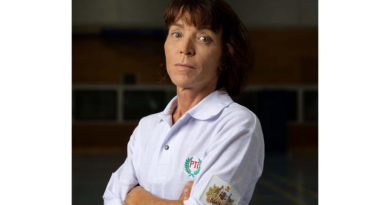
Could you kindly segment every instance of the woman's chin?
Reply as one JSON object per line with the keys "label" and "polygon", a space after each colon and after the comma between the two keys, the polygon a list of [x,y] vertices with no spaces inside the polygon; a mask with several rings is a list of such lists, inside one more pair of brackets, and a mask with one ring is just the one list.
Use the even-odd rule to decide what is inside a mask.
{"label": "woman's chin", "polygon": [[173,79],[171,78],[172,81],[175,86],[176,84],[176,87],[189,88],[193,87],[194,83],[191,80],[183,78],[177,79]]}
{"label": "woman's chin", "polygon": [[184,89],[190,89],[194,87],[190,85],[192,84],[184,83],[174,83],[174,84],[177,88]]}

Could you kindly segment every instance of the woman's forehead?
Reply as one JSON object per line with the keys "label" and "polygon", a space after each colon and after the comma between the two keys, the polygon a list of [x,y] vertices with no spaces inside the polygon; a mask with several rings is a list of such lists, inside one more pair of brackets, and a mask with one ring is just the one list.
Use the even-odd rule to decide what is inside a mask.
{"label": "woman's forehead", "polygon": [[220,33],[219,32],[214,30],[210,24],[205,19],[199,18],[192,16],[187,12],[183,14],[180,12],[179,12],[175,20],[170,26],[176,26],[180,27],[189,26],[193,26],[197,28],[199,30],[209,30],[216,33]]}
{"label": "woman's forehead", "polygon": [[198,29],[210,29],[211,31],[211,27],[208,25],[196,25],[193,23],[189,22],[182,18],[180,18],[176,20],[171,26],[176,26],[180,27],[189,26],[193,26],[197,28]]}

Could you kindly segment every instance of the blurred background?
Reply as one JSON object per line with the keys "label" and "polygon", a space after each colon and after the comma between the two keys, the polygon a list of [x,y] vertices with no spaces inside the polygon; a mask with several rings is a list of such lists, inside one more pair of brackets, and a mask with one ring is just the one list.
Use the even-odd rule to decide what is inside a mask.
{"label": "blurred background", "polygon": [[[94,0],[72,1],[72,4],[72,169],[72,204],[77,205],[94,205],[103,204],[102,196],[111,175],[126,159],[126,147],[133,130],[143,116],[162,111],[175,94],[175,87],[168,83],[158,83],[158,70],[165,57],[163,47],[166,34],[163,23],[163,14],[170,0],[112,0],[108,1]],[[251,37],[256,60],[254,70],[251,76],[249,85],[242,95],[234,100],[252,110],[260,119],[264,135],[266,151],[263,175],[258,182],[250,204],[281,205],[293,204],[304,205],[318,205],[318,0],[227,0],[246,26]]]}

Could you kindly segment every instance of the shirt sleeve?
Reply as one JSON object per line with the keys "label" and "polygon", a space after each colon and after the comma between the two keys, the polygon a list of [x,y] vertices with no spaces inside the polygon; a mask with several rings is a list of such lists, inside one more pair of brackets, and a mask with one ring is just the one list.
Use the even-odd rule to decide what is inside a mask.
{"label": "shirt sleeve", "polygon": [[203,193],[211,176],[216,175],[225,181],[241,195],[240,205],[245,205],[249,203],[254,191],[256,184],[262,173],[264,158],[264,146],[263,135],[259,121],[256,116],[252,116],[249,118],[239,120],[238,118],[226,124],[223,128],[212,141],[207,150],[201,165],[201,170],[198,176],[195,178],[189,199],[184,201],[184,205],[201,205],[203,204],[199,199]]}
{"label": "shirt sleeve", "polygon": [[138,184],[138,181],[133,164],[133,157],[135,138],[138,132],[138,126],[134,131],[127,146],[127,157],[124,163],[120,166],[118,170],[112,174],[103,196],[104,205],[123,205],[127,194],[134,186]]}

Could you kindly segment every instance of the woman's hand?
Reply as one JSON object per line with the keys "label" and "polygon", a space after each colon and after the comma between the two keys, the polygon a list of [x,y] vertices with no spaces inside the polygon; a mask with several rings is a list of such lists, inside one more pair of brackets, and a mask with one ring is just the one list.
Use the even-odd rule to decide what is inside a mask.
{"label": "woman's hand", "polygon": [[147,193],[146,195],[145,191],[142,186],[136,186],[128,193],[126,198],[125,201],[125,205],[135,205],[138,203],[136,202],[141,202],[144,197],[147,197]]}
{"label": "woman's hand", "polygon": [[179,199],[179,200],[184,201],[182,200],[186,200],[190,197],[191,189],[192,191],[192,186],[194,182],[195,181],[191,181],[187,182],[183,190]]}

